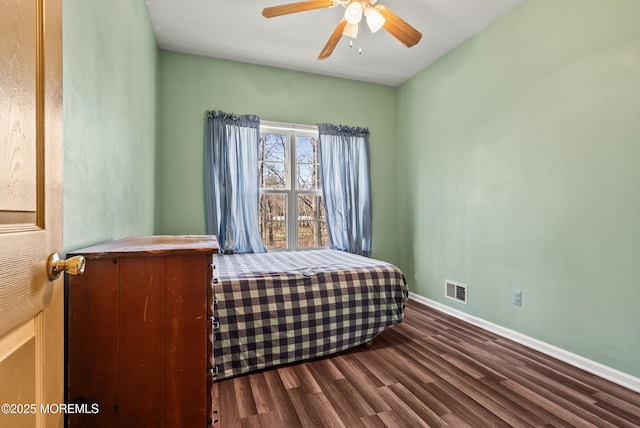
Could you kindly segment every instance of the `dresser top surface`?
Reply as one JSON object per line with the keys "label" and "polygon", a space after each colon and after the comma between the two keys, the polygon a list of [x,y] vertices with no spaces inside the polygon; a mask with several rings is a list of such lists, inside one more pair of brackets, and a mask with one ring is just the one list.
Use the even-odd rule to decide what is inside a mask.
{"label": "dresser top surface", "polygon": [[153,236],[133,236],[85,248],[70,252],[68,255],[82,255],[93,259],[98,258],[131,257],[138,256],[195,254],[202,253],[208,253],[212,254],[218,252],[218,245],[217,238],[212,235],[157,235]]}

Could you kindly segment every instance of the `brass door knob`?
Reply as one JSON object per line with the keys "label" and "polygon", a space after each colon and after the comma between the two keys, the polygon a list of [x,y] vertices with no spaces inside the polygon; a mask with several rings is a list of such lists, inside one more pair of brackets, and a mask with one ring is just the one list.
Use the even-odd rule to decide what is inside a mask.
{"label": "brass door knob", "polygon": [[52,253],[49,257],[47,265],[48,276],[51,281],[56,280],[62,272],[66,272],[71,275],[79,275],[83,274],[85,267],[85,258],[82,256],[75,256],[65,260],[61,259],[58,253]]}

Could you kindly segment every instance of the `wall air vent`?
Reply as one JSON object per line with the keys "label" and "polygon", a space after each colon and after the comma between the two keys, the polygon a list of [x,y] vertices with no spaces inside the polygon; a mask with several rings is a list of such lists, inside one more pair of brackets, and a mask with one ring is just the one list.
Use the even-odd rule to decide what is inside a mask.
{"label": "wall air vent", "polygon": [[445,297],[451,300],[467,305],[468,289],[468,285],[449,280],[445,280]]}

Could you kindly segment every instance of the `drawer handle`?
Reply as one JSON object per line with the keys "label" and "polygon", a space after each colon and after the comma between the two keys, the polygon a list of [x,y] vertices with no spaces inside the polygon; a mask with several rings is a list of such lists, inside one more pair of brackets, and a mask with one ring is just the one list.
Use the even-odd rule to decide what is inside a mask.
{"label": "drawer handle", "polygon": [[212,412],[213,418],[209,418],[208,425],[211,426],[219,422],[218,410],[215,410]]}
{"label": "drawer handle", "polygon": [[213,316],[209,317],[208,318],[211,323],[212,329],[215,330],[219,329],[220,325],[219,321],[216,320],[215,317],[211,317]]}

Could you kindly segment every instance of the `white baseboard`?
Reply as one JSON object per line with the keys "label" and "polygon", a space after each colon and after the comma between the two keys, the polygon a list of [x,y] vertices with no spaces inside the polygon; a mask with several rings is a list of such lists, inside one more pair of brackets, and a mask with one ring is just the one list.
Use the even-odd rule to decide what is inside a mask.
{"label": "white baseboard", "polygon": [[512,330],[490,322],[478,317],[460,311],[438,302],[419,295],[410,291],[409,297],[414,300],[425,305],[450,315],[533,349],[615,383],[624,387],[640,393],[640,378],[628,374],[588,359],[555,346]]}

